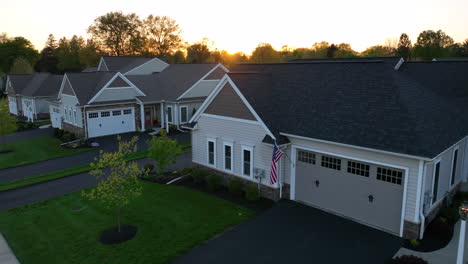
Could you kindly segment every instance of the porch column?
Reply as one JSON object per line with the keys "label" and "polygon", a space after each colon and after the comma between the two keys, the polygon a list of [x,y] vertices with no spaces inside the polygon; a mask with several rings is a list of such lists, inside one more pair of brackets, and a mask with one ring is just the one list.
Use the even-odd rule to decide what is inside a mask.
{"label": "porch column", "polygon": [[165,114],[164,116],[165,111],[163,102],[161,102],[160,105],[160,120],[161,128],[165,127],[165,120],[164,118]]}
{"label": "porch column", "polygon": [[145,125],[145,118],[144,105],[142,102],[140,105],[141,124],[141,130],[144,132],[146,130]]}

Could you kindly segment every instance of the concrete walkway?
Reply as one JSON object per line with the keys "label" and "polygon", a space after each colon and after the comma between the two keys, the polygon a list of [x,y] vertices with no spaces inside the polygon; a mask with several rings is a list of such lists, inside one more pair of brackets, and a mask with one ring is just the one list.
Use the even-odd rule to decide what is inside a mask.
{"label": "concrete walkway", "polygon": [[[427,261],[431,264],[455,264],[456,260],[458,245],[460,226],[461,222],[459,220],[455,227],[454,234],[452,239],[446,247],[436,251],[430,252],[418,252],[404,248],[400,249],[395,256],[408,255],[414,255],[422,258]],[[468,262],[468,231],[465,235],[465,246],[464,263]]]}
{"label": "concrete walkway", "polygon": [[0,234],[0,263],[3,264],[19,264],[19,262],[8,245],[2,234]]}

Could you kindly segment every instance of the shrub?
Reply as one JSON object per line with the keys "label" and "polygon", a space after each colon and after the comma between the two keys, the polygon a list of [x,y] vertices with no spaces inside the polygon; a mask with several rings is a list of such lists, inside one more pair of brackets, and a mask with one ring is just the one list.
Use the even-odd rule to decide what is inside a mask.
{"label": "shrub", "polygon": [[257,186],[253,185],[250,185],[245,188],[245,198],[249,201],[256,201],[260,199],[260,194],[258,189]]}
{"label": "shrub", "polygon": [[206,186],[209,191],[215,191],[221,187],[221,178],[217,175],[211,174],[206,177]]}
{"label": "shrub", "polygon": [[399,257],[397,257],[390,262],[390,264],[428,264],[428,262],[424,260],[423,259],[413,255],[403,255]]}
{"label": "shrub", "polygon": [[36,124],[35,124],[32,122],[27,122],[25,127],[27,128],[25,129],[33,129],[37,127]]}
{"label": "shrub", "polygon": [[240,180],[234,179],[233,179],[229,181],[228,185],[228,189],[230,193],[237,195],[242,195],[244,185],[243,184]]}
{"label": "shrub", "polygon": [[8,144],[0,144],[0,153],[5,153],[12,152],[14,150],[12,145]]}
{"label": "shrub", "polygon": [[419,240],[415,239],[411,239],[410,241],[410,245],[414,248],[418,247],[420,244]]}
{"label": "shrub", "polygon": [[154,165],[150,163],[148,163],[144,165],[143,168],[149,175],[153,170],[154,168]]}
{"label": "shrub", "polygon": [[75,139],[73,138],[75,137],[74,134],[67,131],[64,131],[62,136],[61,139],[64,142],[69,142]]}
{"label": "shrub", "polygon": [[192,168],[185,168],[181,170],[181,175],[183,176],[189,174],[193,173],[192,172]]}
{"label": "shrub", "polygon": [[439,213],[439,216],[444,218],[448,220],[451,223],[456,223],[459,219],[460,216],[457,207],[445,207],[441,209]]}
{"label": "shrub", "polygon": [[206,176],[206,172],[204,170],[200,169],[194,169],[193,172],[193,178],[195,183],[200,184],[204,182]]}

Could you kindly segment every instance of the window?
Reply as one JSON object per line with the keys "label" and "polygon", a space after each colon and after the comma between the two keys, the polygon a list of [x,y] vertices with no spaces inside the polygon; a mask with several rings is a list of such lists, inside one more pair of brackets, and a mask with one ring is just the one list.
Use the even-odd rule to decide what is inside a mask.
{"label": "window", "polygon": [[328,156],[322,155],[321,162],[321,166],[324,167],[337,170],[341,170],[341,161],[340,159]]}
{"label": "window", "polygon": [[187,106],[181,106],[180,109],[180,122],[182,123],[186,123],[188,120],[188,110]]}
{"label": "window", "polygon": [[223,145],[224,151],[224,158],[223,163],[224,169],[228,171],[232,171],[233,157],[232,158],[233,148],[233,144],[229,142],[225,142]]}
{"label": "window", "polygon": [[216,158],[215,160],[216,154],[216,139],[208,139],[207,151],[207,155],[208,163],[209,165],[216,166]]}
{"label": "window", "polygon": [[379,167],[377,169],[377,180],[379,180],[389,182],[395,184],[401,185],[402,184],[403,172],[401,171],[396,170],[387,168]]}
{"label": "window", "polygon": [[367,177],[369,177],[369,174],[370,166],[366,164],[352,161],[348,161],[347,164],[347,172],[349,173]]}
{"label": "window", "polygon": [[92,113],[89,113],[88,116],[90,119],[93,118],[98,118],[98,113],[94,113],[96,112]]}
{"label": "window", "polygon": [[106,112],[101,112],[101,117],[109,117],[110,116],[110,112],[108,111],[104,111]]}
{"label": "window", "polygon": [[124,109],[123,112],[124,115],[128,115],[132,113],[132,110],[130,109]]}
{"label": "window", "polygon": [[432,204],[433,204],[437,201],[438,189],[439,182],[440,166],[440,161],[435,163],[434,172],[433,186],[432,197]]}
{"label": "window", "polygon": [[242,146],[242,175],[250,177],[251,175],[252,177],[253,169],[253,155],[252,153],[254,148],[246,146]]}
{"label": "window", "polygon": [[458,148],[454,150],[453,157],[452,166],[451,179],[450,186],[454,185],[455,181],[457,165],[458,153]]}
{"label": "window", "polygon": [[298,161],[311,164],[315,164],[316,160],[315,154],[311,152],[299,150],[298,153]]}
{"label": "window", "polygon": [[173,121],[172,114],[173,116],[172,111],[172,106],[168,106],[167,109],[167,119],[169,123],[172,123]]}
{"label": "window", "polygon": [[113,116],[117,116],[121,115],[122,111],[120,110],[116,110],[112,111],[112,113]]}

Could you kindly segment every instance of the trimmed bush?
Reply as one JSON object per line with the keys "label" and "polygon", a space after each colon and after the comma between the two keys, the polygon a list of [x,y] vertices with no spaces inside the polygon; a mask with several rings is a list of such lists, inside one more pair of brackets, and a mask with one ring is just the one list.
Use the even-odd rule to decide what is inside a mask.
{"label": "trimmed bush", "polygon": [[67,131],[64,131],[63,136],[62,134],[61,140],[64,142],[69,142],[75,140],[76,140],[76,138],[75,134]]}
{"label": "trimmed bush", "polygon": [[428,262],[423,259],[413,255],[403,255],[401,256],[396,258],[392,260],[389,264],[428,264]]}
{"label": "trimmed bush", "polygon": [[205,181],[206,173],[204,170],[200,169],[194,169],[192,175],[193,175],[193,179],[195,183],[200,184],[204,182]]}
{"label": "trimmed bush", "polygon": [[230,193],[237,195],[242,195],[243,190],[244,186],[244,185],[241,181],[236,179],[233,179],[229,181],[228,185],[228,189]]}
{"label": "trimmed bush", "polygon": [[154,169],[154,165],[150,163],[148,163],[144,165],[143,168],[146,172],[147,171],[148,174],[152,172]]}
{"label": "trimmed bush", "polygon": [[193,168],[185,168],[181,170],[181,175],[183,176],[189,174],[191,174],[193,170],[191,169]]}
{"label": "trimmed bush", "polygon": [[441,209],[439,213],[439,216],[444,218],[448,220],[451,223],[455,223],[459,220],[460,216],[457,207],[445,207]]}
{"label": "trimmed bush", "polygon": [[214,191],[218,190],[221,186],[221,178],[217,175],[211,174],[206,177],[206,186],[209,191]]}
{"label": "trimmed bush", "polygon": [[245,198],[249,201],[256,201],[260,199],[260,194],[258,189],[257,186],[253,185],[247,185],[245,189]]}

